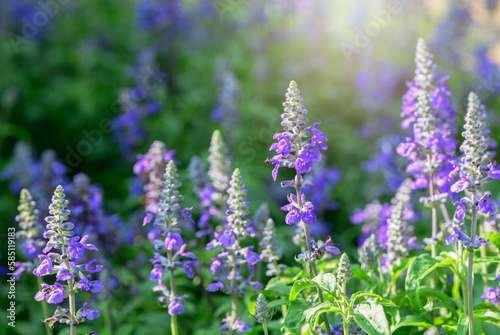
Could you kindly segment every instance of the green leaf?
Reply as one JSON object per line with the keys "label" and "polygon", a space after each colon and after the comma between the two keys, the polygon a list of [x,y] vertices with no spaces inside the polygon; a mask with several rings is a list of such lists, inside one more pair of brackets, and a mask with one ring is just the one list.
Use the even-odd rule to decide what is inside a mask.
{"label": "green leaf", "polygon": [[495,245],[498,249],[500,252],[500,233],[490,232],[486,234],[485,238],[490,240],[489,241],[488,243]]}
{"label": "green leaf", "polygon": [[336,275],[335,275],[331,273],[323,273],[325,274],[320,274],[313,278],[312,281],[317,284],[320,288],[336,297],[335,293],[338,287],[337,279]]}
{"label": "green leaf", "polygon": [[311,287],[319,287],[319,285],[314,281],[310,279],[306,278],[298,280],[293,284],[291,291],[290,292],[289,298],[290,302],[293,302],[297,297],[300,292],[305,289]]}
{"label": "green leaf", "polygon": [[486,256],[488,257],[481,257],[474,260],[474,263],[481,263],[485,262],[490,263],[499,263],[500,261],[500,257]]}
{"label": "green leaf", "polygon": [[290,293],[291,289],[291,286],[287,286],[280,284],[276,284],[278,285],[270,286],[266,286],[265,290],[260,292],[266,296],[273,296],[271,295],[283,296],[288,297]]}
{"label": "green leaf", "polygon": [[328,312],[336,312],[336,313],[340,312],[340,308],[336,306],[331,302],[329,300],[318,305],[308,309],[304,312],[305,317],[306,321],[310,324],[311,329],[315,329],[317,324],[317,320],[320,316],[322,314]]}
{"label": "green leaf", "polygon": [[426,321],[423,317],[415,315],[408,315],[401,318],[401,319],[396,325],[393,331],[399,328],[403,327],[407,327],[411,326],[416,327],[423,327],[428,328],[433,325]]}
{"label": "green leaf", "polygon": [[352,264],[351,269],[353,278],[355,278],[363,280],[370,283],[371,281],[371,279],[369,275],[362,269],[361,268],[359,264]]}
{"label": "green leaf", "polygon": [[362,329],[366,331],[368,335],[386,335],[390,334],[388,322],[382,306],[373,300],[368,300],[361,303],[355,308],[354,313],[354,319]]}
{"label": "green leaf", "polygon": [[406,270],[411,263],[415,258],[416,257],[411,257],[413,258],[405,259],[401,259],[401,263],[402,262],[399,266],[394,266],[393,271],[393,275],[391,278],[391,286],[395,286],[394,285],[402,272]]}
{"label": "green leaf", "polygon": [[405,288],[411,305],[417,310],[422,309],[423,306],[419,296],[420,284],[421,280],[436,268],[441,265],[440,264],[439,260],[433,258],[427,254],[422,254],[414,259],[410,265],[408,269],[408,273],[406,277]]}
{"label": "green leaf", "polygon": [[274,300],[268,303],[268,307],[270,307],[270,308],[282,305],[285,305],[289,303],[289,300],[287,299],[280,299],[278,300]]}
{"label": "green leaf", "polygon": [[299,326],[300,322],[304,321],[305,318],[304,311],[310,307],[305,301],[301,300],[295,300],[290,303],[287,314],[284,321],[285,327],[291,329],[295,329]]}
{"label": "green leaf", "polygon": [[462,313],[459,318],[457,326],[457,335],[467,335],[468,331],[468,325],[469,323],[467,314],[463,313]]}
{"label": "green leaf", "polygon": [[500,325],[498,322],[484,321],[483,322],[483,329],[485,334],[500,334]]}

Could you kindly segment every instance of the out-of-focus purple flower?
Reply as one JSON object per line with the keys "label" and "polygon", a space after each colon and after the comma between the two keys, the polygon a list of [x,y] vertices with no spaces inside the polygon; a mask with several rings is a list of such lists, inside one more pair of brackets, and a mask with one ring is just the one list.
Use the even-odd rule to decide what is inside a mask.
{"label": "out-of-focus purple flower", "polygon": [[[132,88],[122,90],[119,97],[119,106],[121,110],[121,114],[111,121],[111,126],[113,133],[113,138],[119,145],[122,152],[127,159],[131,159],[138,146],[143,140],[145,133],[143,126],[144,121],[149,117],[160,112],[161,106],[154,94],[164,86],[165,80],[165,74],[160,71],[155,65],[155,54],[149,49],[143,51],[139,57],[137,65],[132,65],[130,73],[136,81],[136,86]],[[141,1],[141,3],[151,3],[156,0],[147,1]]]}
{"label": "out-of-focus purple flower", "polygon": [[397,152],[412,163],[408,165],[407,172],[413,174],[416,180],[412,184],[412,188],[421,188],[429,186],[429,178],[433,174],[433,182],[441,192],[448,192],[447,174],[452,169],[449,161],[455,153],[458,142],[454,138],[456,130],[453,124],[455,113],[448,98],[450,93],[445,84],[447,77],[438,78],[435,73],[437,68],[433,61],[433,57],[423,39],[419,39],[415,58],[416,66],[414,81],[408,84],[408,91],[403,97],[403,110],[401,114],[405,119],[402,123],[403,128],[413,127],[413,137],[407,139],[397,147]]}
{"label": "out-of-focus purple flower", "polygon": [[236,76],[229,68],[228,64],[222,60],[218,60],[216,66],[216,81],[218,88],[218,93],[217,106],[212,113],[212,120],[221,123],[225,130],[230,131],[240,123],[239,103],[241,86]]}

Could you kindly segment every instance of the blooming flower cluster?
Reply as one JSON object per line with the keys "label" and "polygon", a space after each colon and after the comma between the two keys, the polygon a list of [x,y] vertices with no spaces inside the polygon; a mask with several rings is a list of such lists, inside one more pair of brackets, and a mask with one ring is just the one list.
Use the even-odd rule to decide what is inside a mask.
{"label": "blooming flower cluster", "polygon": [[[215,276],[215,283],[210,284],[206,289],[211,292],[220,290],[229,295],[233,295],[233,299],[244,295],[243,288],[249,286],[256,290],[261,290],[262,286],[258,281],[252,281],[255,274],[254,266],[262,260],[257,253],[253,251],[253,246],[242,247],[241,244],[245,237],[256,235],[248,217],[249,202],[247,200],[245,187],[239,169],[235,169],[232,175],[228,191],[229,195],[227,202],[228,206],[227,215],[227,222],[226,229],[221,233],[215,232],[215,239],[210,242],[207,246],[207,250],[220,246],[222,247],[221,252],[217,256],[212,259],[212,264],[210,268],[210,273]],[[232,315],[230,322],[222,326],[220,330],[242,332],[240,328],[245,328],[236,321],[236,315]],[[248,278],[246,278],[245,267],[249,270]]]}
{"label": "blooming flower cluster", "polygon": [[[490,182],[493,178],[500,179],[500,171],[495,164],[491,162],[491,155],[486,151],[491,144],[489,130],[486,129],[486,113],[484,107],[481,103],[476,94],[471,92],[469,95],[469,100],[467,114],[465,118],[466,122],[464,126],[465,131],[463,132],[464,140],[460,148],[463,153],[460,159],[460,163],[454,162],[454,170],[450,172],[449,177],[452,181],[458,174],[459,180],[453,183],[450,189],[453,193],[459,193],[465,191],[466,195],[455,202],[457,206],[454,217],[459,224],[464,220],[467,212],[476,211],[485,215],[492,215],[496,213],[496,208],[491,200],[491,194],[488,192],[484,192],[484,184]],[[454,234],[446,238],[446,244],[454,243],[460,240],[464,242],[463,245],[470,248],[479,248],[481,243],[485,243],[488,241],[475,236],[475,231],[471,232],[474,237],[474,241],[464,232],[460,228],[454,227]]]}
{"label": "blooming flower cluster", "polygon": [[82,173],[80,173],[74,176],[73,181],[68,187],[68,196],[71,201],[72,207],[72,219],[75,224],[75,233],[82,235],[89,235],[99,248],[108,255],[112,255],[116,250],[121,242],[123,242],[123,237],[128,238],[123,233],[124,224],[120,220],[119,216],[115,214],[110,214],[104,210],[102,190],[99,185],[92,185],[88,176]]}
{"label": "blooming flower cluster", "polygon": [[[38,256],[41,262],[34,270],[33,274],[38,277],[56,274],[56,282],[51,285],[43,283],[41,289],[34,298],[38,301],[45,299],[49,304],[60,304],[65,297],[69,297],[69,309],[58,308],[52,317],[44,320],[52,325],[57,321],[68,324],[74,327],[79,323],[97,318],[100,314],[98,310],[88,308],[88,303],[84,302],[82,307],[77,311],[75,305],[75,294],[79,291],[89,291],[93,293],[99,293],[104,287],[103,283],[97,280],[93,280],[91,275],[103,269],[102,265],[97,265],[95,259],[88,262],[83,262],[85,255],[85,249],[97,251],[96,246],[86,243],[89,236],[78,237],[73,233],[74,223],[67,222],[70,212],[67,208],[68,202],[65,198],[64,189],[59,185],[55,190],[50,207],[50,216],[45,219],[48,224],[43,235],[48,240],[42,254]],[[52,251],[60,249],[60,253]]]}
{"label": "blooming flower cluster", "polygon": [[413,138],[406,138],[406,142],[400,144],[397,148],[397,152],[411,162],[405,171],[414,175],[415,180],[412,184],[412,188],[420,188],[438,186],[441,192],[448,192],[447,174],[451,169],[449,160],[454,154],[458,143],[454,138],[456,130],[452,123],[455,113],[448,98],[450,92],[444,84],[448,77],[436,78],[436,66],[433,62],[433,57],[423,39],[419,39],[415,58],[416,68],[414,82],[408,84],[408,91],[403,97],[404,102],[402,116],[407,118],[402,122],[403,129],[413,125]]}
{"label": "blooming flower cluster", "polygon": [[281,115],[283,120],[281,124],[285,130],[284,132],[275,134],[273,138],[279,141],[273,144],[270,149],[276,151],[276,155],[269,160],[270,163],[275,164],[272,175],[274,180],[276,180],[279,168],[284,166],[295,169],[299,175],[310,172],[312,167],[312,162],[319,162],[322,156],[319,150],[325,150],[328,148],[324,142],[328,139],[321,131],[315,128],[320,124],[318,122],[306,127],[308,111],[303,104],[303,98],[295,81],[291,81],[286,94],[286,100],[283,104],[285,113]]}
{"label": "blooming flower cluster", "polygon": [[19,214],[16,218],[19,224],[20,228],[16,236],[21,241],[20,246],[28,258],[27,262],[19,263],[15,264],[17,268],[14,274],[15,279],[18,280],[23,271],[32,271],[35,265],[32,260],[37,259],[40,253],[40,249],[43,245],[43,241],[41,239],[42,227],[38,221],[38,211],[36,208],[36,203],[27,189],[22,189],[20,196],[20,203],[18,208]]}
{"label": "blooming flower cluster", "polygon": [[282,273],[288,267],[283,264],[279,265],[278,262],[281,258],[283,253],[282,249],[278,247],[277,242],[275,225],[273,220],[269,218],[263,231],[263,235],[259,243],[261,249],[260,256],[263,262],[267,262],[267,268],[266,275],[270,277],[276,276]]}
{"label": "blooming flower cluster", "polygon": [[[410,249],[415,248],[421,248],[424,247],[415,243],[416,237],[411,237],[412,229],[414,227],[409,226],[405,218],[408,214],[408,208],[410,208],[411,180],[407,178],[401,185],[392,201],[391,211],[391,215],[388,220],[387,235],[387,240],[383,261],[385,268],[389,268],[398,262],[402,257],[407,257]],[[413,215],[412,210],[410,215]]]}
{"label": "blooming flower cluster", "polygon": [[385,245],[387,242],[387,221],[391,214],[391,207],[388,203],[381,204],[377,199],[366,205],[364,209],[356,209],[350,219],[352,224],[358,224],[363,223],[361,230],[361,235],[358,240],[360,246],[363,246],[364,242],[370,235],[375,234],[381,245]]}
{"label": "blooming flower cluster", "polygon": [[[197,265],[197,258],[192,252],[186,252],[186,247],[181,236],[181,224],[192,221],[192,217],[188,214],[189,208],[181,209],[180,202],[183,199],[178,190],[181,184],[178,180],[177,169],[173,161],[171,159],[167,165],[164,176],[164,181],[161,182],[162,192],[158,196],[159,200],[156,211],[148,213],[146,218],[154,217],[154,228],[157,232],[155,240],[153,241],[155,249],[158,251],[150,261],[155,265],[150,275],[150,279],[159,283],[153,290],[162,292],[164,295],[158,298],[159,303],[163,305],[168,305],[168,311],[170,315],[182,314],[184,311],[183,300],[187,299],[187,296],[178,296],[176,291],[174,271],[178,268],[183,268],[188,278],[194,278],[194,269]],[[166,286],[163,281],[164,272],[169,272],[171,285],[170,290]],[[150,223],[151,219],[146,219],[144,224]],[[166,257],[161,255],[160,252],[166,254]]]}
{"label": "blooming flower cluster", "polygon": [[158,204],[159,202],[158,195],[162,193],[162,180],[167,164],[174,159],[174,150],[167,151],[164,143],[160,141],[154,141],[145,155],[138,155],[138,160],[134,167],[134,174],[135,174],[145,181],[143,189],[145,193],[144,200],[144,204],[147,215],[144,219],[144,224],[149,223],[152,219],[154,214],[158,209]]}

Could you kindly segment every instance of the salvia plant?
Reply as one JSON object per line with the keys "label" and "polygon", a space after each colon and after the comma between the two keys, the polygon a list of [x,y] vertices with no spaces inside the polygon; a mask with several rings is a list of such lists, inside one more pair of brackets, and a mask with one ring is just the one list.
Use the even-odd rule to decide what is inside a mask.
{"label": "salvia plant", "polygon": [[[173,161],[171,159],[167,165],[163,179],[161,183],[162,191],[158,196],[158,202],[156,211],[152,213],[154,220],[153,227],[157,230],[156,237],[153,243],[156,250],[154,257],[150,260],[153,265],[153,270],[151,270],[150,279],[158,283],[152,290],[163,293],[158,299],[159,303],[168,307],[168,312],[171,316],[171,326],[172,334],[179,334],[177,315],[184,313],[184,307],[182,301],[188,299],[187,295],[181,295],[177,292],[175,276],[175,270],[179,268],[183,269],[188,278],[193,278],[194,274],[194,268],[197,264],[197,259],[194,254],[186,251],[187,246],[183,241],[181,234],[181,229],[182,224],[188,221],[192,221],[188,208],[182,209],[180,205],[182,198],[178,190],[181,184],[178,180],[177,169]],[[167,274],[170,279],[170,285],[166,285],[163,280],[164,274]],[[148,213],[147,219],[144,224],[145,225],[150,222],[151,213]]]}
{"label": "salvia plant", "polygon": [[[94,245],[87,243],[88,235],[81,238],[74,233],[75,225],[68,220],[70,213],[63,188],[59,185],[54,192],[49,210],[50,216],[45,218],[47,225],[43,236],[48,239],[42,251],[38,256],[40,263],[33,271],[34,275],[38,277],[57,275],[54,284],[41,283],[41,289],[35,296],[35,300],[40,301],[44,300],[50,304],[59,305],[53,315],[43,320],[52,328],[55,322],[66,323],[70,329],[70,334],[76,334],[77,325],[88,320],[94,320],[100,316],[100,312],[96,309],[89,308],[88,302],[82,302],[81,307],[76,304],[76,296],[77,292],[89,291],[93,293],[99,293],[104,287],[104,283],[92,279],[92,275],[102,270],[102,266],[97,264],[96,258],[89,261],[85,261],[85,249],[98,251]],[[68,300],[68,308],[60,307],[66,297]]]}
{"label": "salvia plant", "polygon": [[[231,160],[246,155],[236,141],[234,129],[239,122],[239,102],[245,95],[235,75],[224,65],[217,70],[218,96],[215,117],[225,129],[213,131],[206,155],[188,156],[189,166],[184,170],[185,152],[172,145],[180,154],[175,158],[164,142],[155,141],[130,169],[135,176],[133,196],[127,202],[104,202],[104,187],[91,183],[90,177],[77,171],[72,176],[52,150],[44,151],[38,161],[28,145],[20,141],[1,175],[13,193],[20,192],[17,236],[23,261],[16,260],[13,277],[19,283],[38,280],[35,300],[41,301],[47,335],[58,323],[73,335],[101,324],[101,320],[79,325],[102,316],[108,335],[124,320],[102,308],[113,302],[110,286],[122,284],[125,294],[150,293],[140,297],[148,306],[132,301],[124,307],[128,318],[149,324],[161,320],[154,329],[171,334],[204,334],[367,335],[412,334],[489,335],[500,334],[500,217],[493,179],[500,179],[500,168],[494,160],[496,144],[479,92],[469,94],[462,134],[456,134],[460,119],[453,109],[446,77],[439,74],[433,55],[423,39],[418,39],[415,60],[416,72],[402,99],[402,131],[389,137],[379,157],[371,158],[371,163],[391,170],[383,192],[371,193],[365,197],[356,189],[350,201],[333,201],[334,194],[351,187],[352,173],[343,173],[328,163],[326,142],[337,145],[334,134],[327,136],[325,123],[309,122],[311,115],[296,81],[291,81],[286,91],[280,121],[269,147],[273,154],[261,167],[269,180],[286,176],[277,188],[272,182],[259,189],[250,174],[254,166]],[[136,86],[120,93],[124,116],[113,123],[122,151],[130,155],[145,137],[141,122],[161,109],[155,91],[139,85],[144,69],[133,67]],[[141,29],[170,38],[187,35],[189,11],[204,11],[187,1],[138,1],[136,15]],[[361,105],[375,103],[374,110],[382,109],[392,92],[377,96],[375,83],[361,77],[357,86],[370,90]],[[342,205],[354,210],[346,231],[339,235],[336,225],[344,217],[332,212]],[[109,213],[105,206],[135,210],[126,220]],[[398,80],[375,73],[395,90]],[[145,55],[140,64],[152,64],[155,53]],[[48,206],[45,231],[38,221]],[[119,261],[135,271],[113,268]],[[114,333],[134,333],[124,325]],[[313,4],[302,4],[301,8],[313,10]],[[195,320],[194,315],[203,315],[203,321]],[[97,251],[104,260],[97,262]]]}

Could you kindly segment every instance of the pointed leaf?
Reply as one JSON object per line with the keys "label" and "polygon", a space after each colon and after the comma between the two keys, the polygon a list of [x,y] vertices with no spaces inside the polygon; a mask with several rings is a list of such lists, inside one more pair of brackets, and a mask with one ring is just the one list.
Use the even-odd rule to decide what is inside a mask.
{"label": "pointed leaf", "polygon": [[356,307],[354,311],[354,319],[363,330],[369,335],[388,335],[390,334],[388,322],[382,306],[373,300],[368,300],[363,302]]}
{"label": "pointed leaf", "polygon": [[317,324],[318,319],[322,313],[331,312],[336,312],[336,313],[340,312],[340,308],[336,306],[331,302],[330,301],[326,301],[324,302],[306,310],[304,313],[306,320],[309,324],[311,328],[311,329],[315,329]]}
{"label": "pointed leaf", "polygon": [[287,314],[285,318],[285,327],[291,329],[295,329],[299,326],[300,322],[304,321],[305,318],[304,311],[311,306],[302,300],[295,300],[290,303]]}

